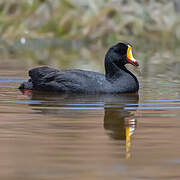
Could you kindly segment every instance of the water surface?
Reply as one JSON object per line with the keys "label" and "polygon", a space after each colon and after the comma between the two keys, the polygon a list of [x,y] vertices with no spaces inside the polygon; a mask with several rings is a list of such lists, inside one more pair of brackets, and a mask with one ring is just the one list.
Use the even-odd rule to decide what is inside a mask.
{"label": "water surface", "polygon": [[141,88],[139,94],[111,95],[85,95],[50,94],[30,91],[20,92],[17,88],[21,82],[25,80],[25,70],[2,69],[0,72],[0,142],[1,146],[0,151],[0,175],[2,179],[58,179],[75,179],[98,180],[121,179],[180,179],[180,143],[179,139],[180,135],[180,85],[176,78],[172,79],[166,75],[156,74],[153,76],[146,76],[141,80]]}

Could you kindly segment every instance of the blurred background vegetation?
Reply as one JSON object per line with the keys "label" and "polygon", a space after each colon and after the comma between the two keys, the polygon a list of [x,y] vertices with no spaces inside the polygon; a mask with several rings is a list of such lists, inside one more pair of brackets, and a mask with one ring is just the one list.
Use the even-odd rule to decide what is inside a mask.
{"label": "blurred background vegetation", "polygon": [[115,43],[122,41],[129,42],[134,45],[134,55],[139,58],[141,64],[150,61],[156,64],[165,61],[171,63],[177,60],[177,56],[180,56],[179,52],[180,32],[180,0],[23,0],[19,1],[15,0],[0,0],[0,60],[7,64],[16,59],[23,65],[30,67],[38,64],[42,66],[46,64],[63,68],[78,68],[103,70],[103,61],[105,53],[108,47]]}

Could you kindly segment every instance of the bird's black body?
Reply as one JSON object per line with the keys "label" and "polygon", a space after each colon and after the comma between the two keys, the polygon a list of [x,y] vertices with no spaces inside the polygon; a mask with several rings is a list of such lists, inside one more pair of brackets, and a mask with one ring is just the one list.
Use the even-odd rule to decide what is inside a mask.
{"label": "bird's black body", "polygon": [[66,70],[58,70],[53,68],[47,67],[41,67],[35,68],[29,71],[30,80],[21,84],[20,89],[29,89],[34,90],[47,91],[67,93],[118,93],[137,92],[139,88],[139,84],[137,78],[129,71],[128,71],[124,65],[126,64],[126,53],[127,49],[125,49],[127,45],[120,43],[110,48],[106,55],[105,60],[105,67],[106,73],[105,75],[97,72],[88,71],[76,69]]}

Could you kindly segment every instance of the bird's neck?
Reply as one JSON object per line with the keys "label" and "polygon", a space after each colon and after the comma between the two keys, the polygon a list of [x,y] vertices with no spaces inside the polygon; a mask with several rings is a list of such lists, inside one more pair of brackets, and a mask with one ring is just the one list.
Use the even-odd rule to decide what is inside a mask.
{"label": "bird's neck", "polygon": [[118,66],[112,61],[108,59],[105,59],[105,75],[107,80],[111,81],[116,80],[122,76],[126,74],[127,74],[133,77],[137,84],[139,84],[137,79],[135,75],[128,70],[124,65],[120,66],[120,67]]}
{"label": "bird's neck", "polygon": [[125,66],[119,67],[112,61],[106,57],[105,62],[105,75],[107,80],[115,79],[119,77],[127,70]]}

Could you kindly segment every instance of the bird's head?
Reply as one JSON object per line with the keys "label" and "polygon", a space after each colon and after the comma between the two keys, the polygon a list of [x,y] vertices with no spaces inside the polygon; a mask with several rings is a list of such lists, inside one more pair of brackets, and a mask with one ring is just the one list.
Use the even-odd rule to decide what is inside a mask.
{"label": "bird's head", "polygon": [[124,65],[129,63],[137,67],[138,65],[139,67],[139,64],[135,58],[133,56],[132,50],[132,46],[128,43],[123,43],[121,42],[111,47],[108,51],[106,55],[107,59],[111,61],[117,65],[119,67],[124,66]]}

